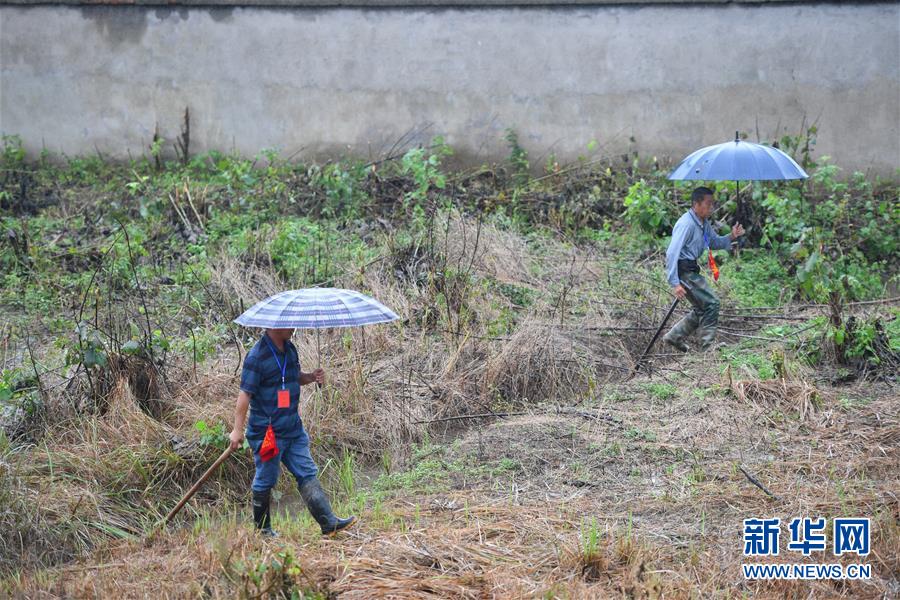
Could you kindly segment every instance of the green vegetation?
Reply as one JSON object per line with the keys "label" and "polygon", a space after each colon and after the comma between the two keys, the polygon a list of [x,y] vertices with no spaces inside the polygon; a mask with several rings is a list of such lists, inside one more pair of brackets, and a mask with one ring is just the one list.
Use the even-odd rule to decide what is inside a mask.
{"label": "green vegetation", "polygon": [[777,373],[776,366],[771,357],[765,356],[746,347],[738,346],[734,347],[723,348],[720,353],[725,362],[724,368],[731,367],[735,372],[735,376],[748,376],[764,380],[776,378]]}
{"label": "green vegetation", "polygon": [[673,201],[671,189],[660,189],[650,182],[641,179],[629,188],[623,202],[625,209],[623,215],[624,221],[647,233],[658,236],[664,236],[671,233],[672,226],[680,215],[678,203]]}
{"label": "green vegetation", "polygon": [[723,262],[719,284],[726,288],[740,305],[748,307],[777,306],[789,299],[792,289],[785,284],[792,281],[784,262],[776,255],[765,249],[749,249],[741,252],[739,257]]}
{"label": "green vegetation", "polygon": [[677,394],[677,388],[673,385],[668,383],[652,382],[644,384],[644,389],[652,396],[656,399],[663,402],[675,398]]}
{"label": "green vegetation", "polygon": [[513,477],[521,468],[515,460],[508,458],[486,461],[473,461],[473,457],[465,456],[450,459],[446,457],[447,447],[426,445],[413,450],[412,467],[406,471],[381,475],[374,483],[375,492],[388,493],[400,491],[419,493],[430,493],[450,490],[453,487],[462,488],[475,483]]}
{"label": "green vegetation", "polygon": [[601,576],[603,571],[604,563],[602,548],[603,538],[598,525],[596,518],[591,518],[590,522],[581,524],[580,546],[579,558],[581,565],[583,575],[589,580],[595,580]]}

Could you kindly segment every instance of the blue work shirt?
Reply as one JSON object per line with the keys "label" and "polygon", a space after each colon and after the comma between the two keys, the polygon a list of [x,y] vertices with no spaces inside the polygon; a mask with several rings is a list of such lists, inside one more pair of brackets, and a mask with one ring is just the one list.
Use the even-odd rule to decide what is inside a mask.
{"label": "blue work shirt", "polygon": [[709,239],[709,246],[713,249],[724,249],[729,248],[732,240],[729,235],[720,236],[712,229],[709,219],[704,219],[702,223],[691,208],[681,216],[673,227],[672,238],[666,253],[666,269],[668,282],[673,287],[680,284],[680,279],[678,275],[678,260],[697,260],[703,255],[707,248],[704,239],[704,231]]}
{"label": "blue work shirt", "polygon": [[[303,435],[302,423],[298,412],[300,395],[300,369],[299,356],[296,348],[289,340],[284,343],[284,352],[279,351],[276,344],[264,333],[244,359],[240,388],[251,396],[249,415],[245,435],[248,440],[264,439],[267,426],[271,423],[277,438],[292,439]],[[290,393],[290,407],[281,409],[277,408],[277,392],[282,386],[282,372],[278,362],[285,366],[285,379],[284,386]]]}

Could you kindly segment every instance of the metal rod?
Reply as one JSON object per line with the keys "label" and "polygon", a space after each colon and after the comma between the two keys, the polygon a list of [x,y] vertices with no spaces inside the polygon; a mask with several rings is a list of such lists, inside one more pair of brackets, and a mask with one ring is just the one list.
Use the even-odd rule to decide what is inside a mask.
{"label": "metal rod", "polygon": [[674,311],[679,302],[677,297],[673,302],[663,320],[641,356],[634,366],[634,368],[626,380],[630,379],[636,374],[645,358],[646,358]]}

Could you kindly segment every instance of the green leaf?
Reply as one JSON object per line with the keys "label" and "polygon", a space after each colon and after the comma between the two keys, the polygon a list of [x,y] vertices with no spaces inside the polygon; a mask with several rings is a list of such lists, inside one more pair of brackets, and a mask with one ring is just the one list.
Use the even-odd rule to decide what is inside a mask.
{"label": "green leaf", "polygon": [[845,332],[843,328],[836,328],[834,331],[834,341],[838,346],[843,345],[845,337]]}
{"label": "green leaf", "polygon": [[815,269],[818,264],[821,257],[819,251],[813,251],[807,259],[801,269],[804,273],[808,275],[812,273]]}
{"label": "green leaf", "polygon": [[107,366],[107,359],[105,354],[95,346],[91,345],[85,350],[83,361],[86,368],[91,368],[96,366],[103,367]]}
{"label": "green leaf", "polygon": [[137,354],[141,351],[141,347],[140,343],[135,340],[131,340],[122,345],[121,352],[127,354]]}

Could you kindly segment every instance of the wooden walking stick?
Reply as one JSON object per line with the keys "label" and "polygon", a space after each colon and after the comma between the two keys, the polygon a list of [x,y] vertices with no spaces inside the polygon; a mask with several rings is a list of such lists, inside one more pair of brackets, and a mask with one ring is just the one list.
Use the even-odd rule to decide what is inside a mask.
{"label": "wooden walking stick", "polygon": [[168,524],[174,516],[178,514],[183,507],[220,465],[232,454],[233,450],[230,445],[222,454],[207,470],[193,486],[188,491],[175,507],[167,515],[164,520],[164,524]]}
{"label": "wooden walking stick", "polygon": [[626,380],[630,380],[638,371],[642,363],[659,337],[661,333],[674,311],[680,299],[676,298],[673,302],[659,327],[650,341],[644,351]]}

